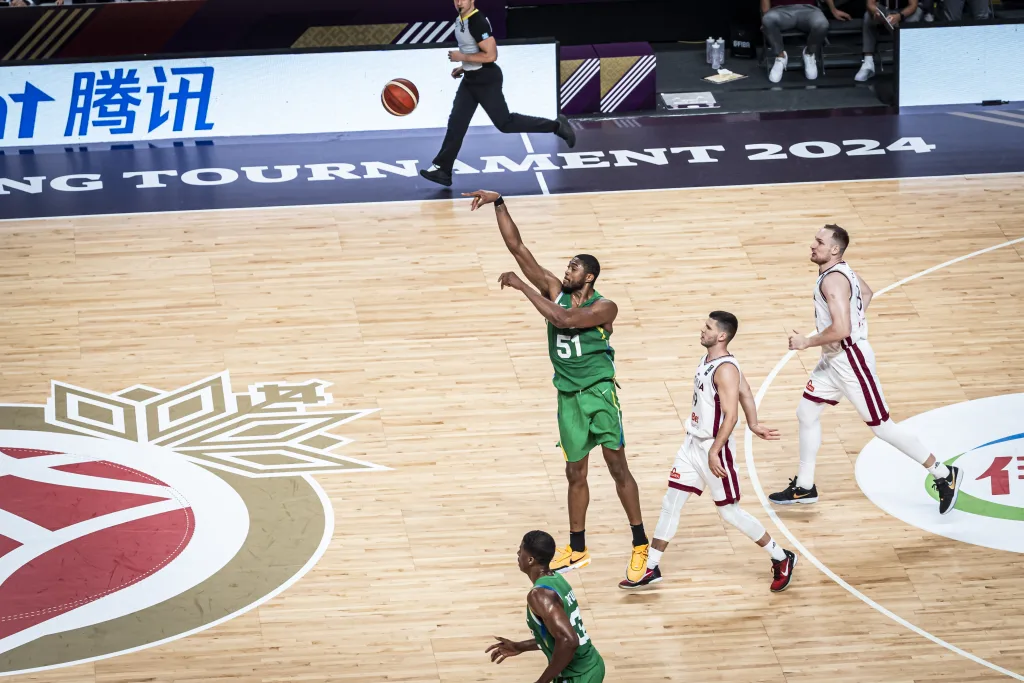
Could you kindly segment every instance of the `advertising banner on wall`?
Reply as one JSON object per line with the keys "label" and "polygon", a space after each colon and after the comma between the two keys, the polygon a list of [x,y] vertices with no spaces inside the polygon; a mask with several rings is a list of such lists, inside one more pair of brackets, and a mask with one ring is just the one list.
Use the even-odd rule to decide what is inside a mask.
{"label": "advertising banner on wall", "polygon": [[932,105],[978,104],[989,101],[1022,102],[1024,96],[1024,23],[1010,24],[990,24],[967,26],[929,26],[901,29],[899,36],[899,103],[901,107]]}
{"label": "advertising banner on wall", "polygon": [[[453,79],[447,48],[348,51],[0,67],[0,146],[11,147],[179,139],[445,128],[459,80]],[[504,92],[511,111],[550,118],[557,116],[558,70],[555,43],[501,45],[498,60],[504,74]],[[490,125],[487,115],[479,108],[471,125]]]}

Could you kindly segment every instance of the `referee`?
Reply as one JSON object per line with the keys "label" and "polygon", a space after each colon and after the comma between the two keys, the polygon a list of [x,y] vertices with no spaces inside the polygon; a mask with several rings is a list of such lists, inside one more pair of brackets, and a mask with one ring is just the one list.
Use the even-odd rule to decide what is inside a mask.
{"label": "referee", "polygon": [[555,133],[572,148],[575,144],[575,133],[564,116],[559,115],[557,121],[510,112],[502,91],[503,74],[497,63],[497,47],[489,21],[475,6],[475,0],[454,0],[454,5],[460,14],[455,33],[460,48],[449,52],[450,62],[462,62],[462,66],[454,68],[452,78],[463,78],[456,93],[441,149],[434,159],[431,168],[420,172],[424,178],[445,186],[451,186],[453,166],[477,106],[481,105],[496,128],[503,133]]}

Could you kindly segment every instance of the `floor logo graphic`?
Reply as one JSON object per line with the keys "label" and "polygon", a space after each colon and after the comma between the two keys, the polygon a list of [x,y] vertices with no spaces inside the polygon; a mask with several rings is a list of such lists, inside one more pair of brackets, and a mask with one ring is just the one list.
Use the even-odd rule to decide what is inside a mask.
{"label": "floor logo graphic", "polygon": [[170,392],[137,385],[110,396],[54,381],[46,406],[0,405],[0,675],[63,666],[144,648],[206,628],[249,610],[297,581],[322,555],[334,529],[330,504],[312,473],[387,469],[334,452],[352,440],[331,432],[375,410],[308,410],[332,403],[325,381],[258,384],[236,395],[226,372]]}
{"label": "floor logo graphic", "polygon": [[876,437],[859,454],[856,466],[857,483],[873,503],[887,512],[919,528],[960,541],[1002,550],[1024,553],[1024,394],[1009,394],[942,407],[907,420],[906,424],[947,463],[954,463],[964,471],[963,484],[954,510],[948,516],[939,516],[931,478],[919,465]]}

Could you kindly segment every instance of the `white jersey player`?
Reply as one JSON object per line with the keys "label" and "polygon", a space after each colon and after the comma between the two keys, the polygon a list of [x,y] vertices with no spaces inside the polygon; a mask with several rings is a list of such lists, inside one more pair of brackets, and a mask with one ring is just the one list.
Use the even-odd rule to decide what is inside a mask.
{"label": "white jersey player", "polygon": [[682,507],[691,494],[700,496],[707,489],[722,519],[737,528],[771,555],[773,571],[772,591],[782,591],[789,585],[796,560],[795,554],[778,546],[758,520],[739,507],[740,494],[733,431],[738,421],[738,408],[742,405],[750,430],[762,439],[778,440],[778,432],[758,423],[753,395],[736,359],[726,348],[738,329],[738,320],[729,312],[713,311],[701,332],[701,344],[707,351],[695,371],[692,407],[686,422],[686,437],[676,456],[668,481],[668,489],[663,499],[662,510],[649,553],[646,572],[639,581],[620,581],[620,588],[635,589],[661,581],[660,559],[676,531]]}
{"label": "white jersey player", "polygon": [[934,477],[933,486],[938,493],[940,514],[946,514],[954,507],[962,478],[960,468],[944,465],[927,449],[915,434],[891,419],[877,372],[874,353],[869,342],[866,312],[874,293],[842,258],[850,242],[847,231],[836,225],[826,225],[816,235],[811,248],[811,261],[818,265],[819,273],[814,292],[816,335],[808,338],[794,331],[789,338],[789,348],[797,351],[820,345],[823,354],[808,381],[798,408],[800,461],[798,474],[785,490],[770,495],[768,499],[777,504],[804,504],[817,502],[818,494],[814,481],[815,458],[822,441],[820,418],[825,407],[846,397],[876,435],[924,466]]}

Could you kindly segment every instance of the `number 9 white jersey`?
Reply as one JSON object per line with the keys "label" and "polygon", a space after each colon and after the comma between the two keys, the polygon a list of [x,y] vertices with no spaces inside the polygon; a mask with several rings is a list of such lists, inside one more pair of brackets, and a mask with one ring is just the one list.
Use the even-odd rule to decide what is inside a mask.
{"label": "number 9 white jersey", "polygon": [[845,261],[841,261],[821,274],[817,279],[814,292],[815,320],[817,332],[821,333],[833,323],[826,299],[822,293],[821,286],[824,278],[832,273],[839,272],[846,276],[849,281],[851,289],[850,310],[850,319],[851,329],[850,336],[839,342],[828,345],[822,347],[822,353],[828,355],[838,354],[842,349],[844,340],[847,347],[857,342],[866,340],[868,336],[868,325],[859,280],[853,270]]}
{"label": "number 9 white jersey", "polygon": [[698,440],[711,439],[717,437],[719,429],[723,420],[723,414],[714,380],[715,372],[722,363],[731,363],[740,371],[738,361],[731,354],[708,361],[706,354],[697,368],[694,379],[694,390],[691,415],[686,428],[687,433]]}

